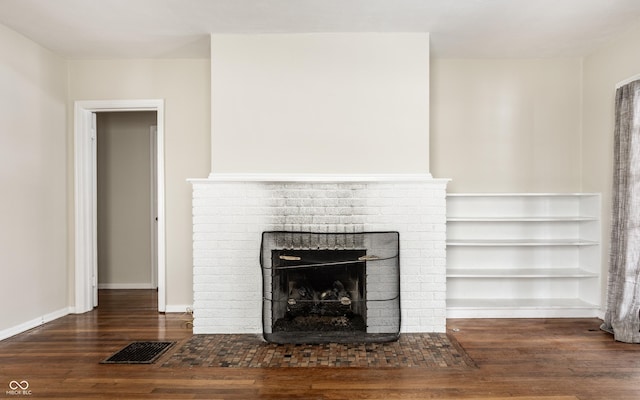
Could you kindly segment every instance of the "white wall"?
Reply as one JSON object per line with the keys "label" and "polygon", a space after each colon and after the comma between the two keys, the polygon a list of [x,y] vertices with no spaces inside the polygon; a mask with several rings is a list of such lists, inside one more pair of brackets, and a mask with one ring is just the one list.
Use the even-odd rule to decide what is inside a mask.
{"label": "white wall", "polygon": [[429,173],[429,35],[425,33],[327,33],[313,34],[211,35],[212,97],[212,172],[339,173]]}
{"label": "white wall", "polygon": [[[164,59],[158,60],[137,59],[133,60],[79,60],[69,61],[69,101],[84,100],[129,99],[165,99],[165,177],[166,209],[166,258],[167,310],[184,310],[183,306],[192,304],[192,250],[191,185],[186,182],[188,178],[207,176],[210,166],[210,64],[208,59]],[[71,174],[73,170],[73,129],[68,129],[68,160]],[[71,187],[68,198],[73,199]]]}
{"label": "white wall", "polygon": [[98,275],[98,285],[103,288],[137,288],[141,289],[154,287],[152,269],[152,227],[151,210],[152,212],[151,126],[156,124],[157,119],[156,112],[104,112],[97,115],[97,163]]}
{"label": "white wall", "polygon": [[434,176],[452,178],[448,192],[566,192],[579,191],[581,175],[581,59],[431,59],[431,172]]}
{"label": "white wall", "polygon": [[66,100],[66,70],[64,61],[49,51],[0,24],[0,143],[0,236],[0,339],[49,319],[67,313],[67,295],[66,172],[65,156],[66,130],[65,112]]}
{"label": "white wall", "polygon": [[583,189],[587,191],[602,192],[602,226],[603,258],[602,262],[603,306],[606,292],[610,242],[610,226],[613,167],[613,142],[615,91],[617,83],[640,73],[640,53],[638,45],[640,41],[640,25],[634,30],[629,32],[617,42],[605,47],[585,58],[584,63],[584,90],[583,137],[581,150],[583,155],[581,168],[583,172]]}

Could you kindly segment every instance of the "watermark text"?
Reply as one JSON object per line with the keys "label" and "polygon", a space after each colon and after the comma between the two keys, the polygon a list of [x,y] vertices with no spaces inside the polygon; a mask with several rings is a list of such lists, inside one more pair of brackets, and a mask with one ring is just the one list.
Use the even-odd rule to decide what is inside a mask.
{"label": "watermark text", "polygon": [[32,395],[32,391],[29,388],[29,382],[25,380],[19,381],[15,380],[10,381],[8,386],[10,390],[6,390],[6,395],[15,396],[28,396]]}

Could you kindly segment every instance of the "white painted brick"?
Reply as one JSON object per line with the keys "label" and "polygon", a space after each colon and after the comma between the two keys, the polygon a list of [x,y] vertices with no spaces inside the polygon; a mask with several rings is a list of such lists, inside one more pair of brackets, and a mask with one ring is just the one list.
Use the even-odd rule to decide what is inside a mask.
{"label": "white painted brick", "polygon": [[[262,329],[261,311],[262,281],[258,258],[262,230],[278,230],[332,232],[398,231],[401,239],[403,332],[444,331],[446,322],[446,209],[444,184],[418,183],[369,182],[365,183],[299,183],[249,182],[238,183],[216,182],[218,183],[194,183],[193,197],[194,281],[195,333],[260,333]],[[370,323],[396,323],[387,314],[393,307],[383,302],[372,302],[367,312]],[[368,280],[368,292],[371,296],[392,295],[392,291],[379,286],[386,282],[372,274]],[[228,293],[227,300],[220,300],[215,292]],[[245,291],[252,292],[243,298],[233,296]],[[332,243],[337,249],[349,243]]]}

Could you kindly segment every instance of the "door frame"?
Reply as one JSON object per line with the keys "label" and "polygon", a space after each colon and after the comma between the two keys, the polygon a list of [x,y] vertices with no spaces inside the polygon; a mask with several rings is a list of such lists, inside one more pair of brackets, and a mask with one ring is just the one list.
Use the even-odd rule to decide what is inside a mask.
{"label": "door frame", "polygon": [[157,255],[158,312],[166,312],[166,254],[165,210],[164,163],[164,99],[143,99],[141,100],[102,100],[76,101],[74,105],[74,220],[75,234],[74,239],[75,249],[74,253],[75,269],[75,313],[83,313],[91,310],[98,305],[97,296],[97,173],[96,152],[97,148],[95,114],[99,112],[156,111],[157,115],[156,181],[157,193],[157,224],[158,236],[156,249]]}
{"label": "door frame", "polygon": [[150,202],[151,206],[150,215],[151,227],[150,225],[151,248],[151,269],[150,274],[152,288],[158,288],[158,253],[157,249],[158,243],[158,191],[157,187],[158,177],[158,150],[158,130],[157,125],[152,125],[149,130],[149,140],[150,146],[149,150],[150,160]]}

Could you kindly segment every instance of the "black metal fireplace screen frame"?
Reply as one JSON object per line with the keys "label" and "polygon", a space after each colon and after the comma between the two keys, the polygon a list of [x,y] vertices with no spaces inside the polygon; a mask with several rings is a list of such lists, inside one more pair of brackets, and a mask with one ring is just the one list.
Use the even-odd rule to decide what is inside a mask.
{"label": "black metal fireplace screen frame", "polygon": [[[345,233],[330,232],[326,233],[281,231],[267,231],[262,233],[260,263],[263,279],[263,304],[262,308],[263,336],[266,341],[277,343],[323,343],[334,342],[343,343],[386,342],[398,339],[401,325],[400,294],[400,252],[399,232],[393,231]],[[341,283],[335,288],[322,293],[314,290],[315,296],[292,298],[290,277],[313,270],[315,274],[335,274],[337,269],[349,275],[362,275],[355,287],[343,288]],[[293,328],[285,321],[297,321],[301,319],[325,322],[326,327],[319,329],[311,323]],[[308,317],[301,315],[301,308],[314,309]],[[319,253],[319,257],[308,256]],[[327,253],[333,258],[326,258]]]}

